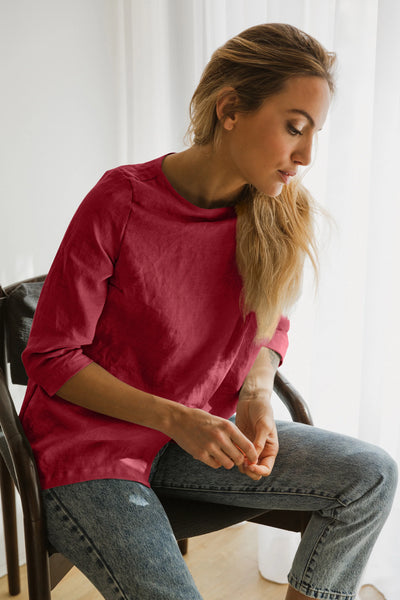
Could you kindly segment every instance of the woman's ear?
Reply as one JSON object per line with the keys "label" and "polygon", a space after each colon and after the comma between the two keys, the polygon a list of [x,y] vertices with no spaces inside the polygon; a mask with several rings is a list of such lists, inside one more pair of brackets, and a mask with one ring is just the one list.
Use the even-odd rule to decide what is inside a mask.
{"label": "woman's ear", "polygon": [[219,92],[216,103],[216,115],[221,124],[224,129],[229,131],[232,130],[236,122],[237,109],[238,103],[238,95],[235,89],[231,87],[226,87]]}

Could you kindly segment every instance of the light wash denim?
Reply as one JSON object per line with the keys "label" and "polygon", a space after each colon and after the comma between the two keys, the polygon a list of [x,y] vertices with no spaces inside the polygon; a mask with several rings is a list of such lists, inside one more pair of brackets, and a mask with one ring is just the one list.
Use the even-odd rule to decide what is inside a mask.
{"label": "light wash denim", "polygon": [[[360,578],[373,546],[391,508],[397,481],[397,464],[380,448],[352,438],[305,425],[277,421],[280,449],[272,474],[256,482],[241,474],[237,468],[215,470],[194,459],[173,442],[164,447],[154,462],[151,475],[152,489],[173,495],[219,503],[267,509],[291,509],[312,511],[312,517],[300,544],[288,577],[289,583],[306,596],[323,600],[351,600],[355,598]],[[197,600],[201,598],[182,557],[163,509],[154,491],[138,483],[120,480],[98,480],[54,488],[43,492],[47,517],[48,533],[51,543],[68,557],[88,577],[107,600]]]}

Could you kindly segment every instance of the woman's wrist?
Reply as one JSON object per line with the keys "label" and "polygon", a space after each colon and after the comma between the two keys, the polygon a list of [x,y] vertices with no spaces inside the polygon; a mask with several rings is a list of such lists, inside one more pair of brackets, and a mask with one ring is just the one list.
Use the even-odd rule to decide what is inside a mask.
{"label": "woman's wrist", "polygon": [[272,407],[271,401],[272,395],[272,389],[270,390],[263,389],[257,390],[246,390],[242,389],[239,395],[238,404],[246,402],[256,402],[265,404],[266,407]]}
{"label": "woman's wrist", "polygon": [[152,427],[160,431],[172,439],[174,439],[175,432],[182,427],[185,416],[191,409],[179,403],[156,396],[152,395],[154,403],[154,408],[155,422]]}

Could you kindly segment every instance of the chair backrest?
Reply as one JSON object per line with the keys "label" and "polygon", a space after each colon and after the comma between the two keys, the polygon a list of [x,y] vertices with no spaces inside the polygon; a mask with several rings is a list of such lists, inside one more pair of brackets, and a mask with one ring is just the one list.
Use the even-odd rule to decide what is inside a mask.
{"label": "chair backrest", "polygon": [[10,366],[11,381],[16,384],[26,385],[28,380],[21,358],[21,355],[27,344],[34,314],[45,278],[45,275],[27,280],[0,289],[0,367],[7,379],[7,362]]}
{"label": "chair backrest", "polygon": [[[0,440],[0,450],[22,498],[27,494],[27,502],[36,516],[36,510],[39,510],[37,497],[39,485],[34,457],[29,443],[17,414],[13,400],[8,387],[8,363],[12,383],[23,385],[27,385],[27,376],[21,358],[21,353],[26,347],[35,310],[45,276],[28,280],[0,289],[0,386],[1,390],[0,399],[0,422],[2,433]],[[27,482],[26,475],[30,484],[26,486]]]}

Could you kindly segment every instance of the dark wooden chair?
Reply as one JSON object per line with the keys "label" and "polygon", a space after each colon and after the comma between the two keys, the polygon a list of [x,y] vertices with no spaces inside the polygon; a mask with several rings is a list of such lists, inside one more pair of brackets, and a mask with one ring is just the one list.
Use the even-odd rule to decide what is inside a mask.
{"label": "dark wooden chair", "polygon": [[[11,595],[17,595],[20,591],[15,500],[15,487],[20,495],[23,513],[29,595],[30,600],[51,600],[51,591],[73,566],[69,560],[52,548],[47,539],[39,479],[33,453],[19,420],[9,388],[9,381],[26,386],[27,378],[21,359],[21,353],[25,347],[37,301],[45,276],[19,282],[0,289],[0,478],[9,591]],[[188,538],[224,528],[238,522],[250,521],[289,530],[303,532],[311,514],[300,511],[264,511],[163,497],[159,497],[165,508],[182,552],[186,552]],[[286,406],[293,420],[313,425],[306,403],[279,371],[275,378],[275,391]]]}

